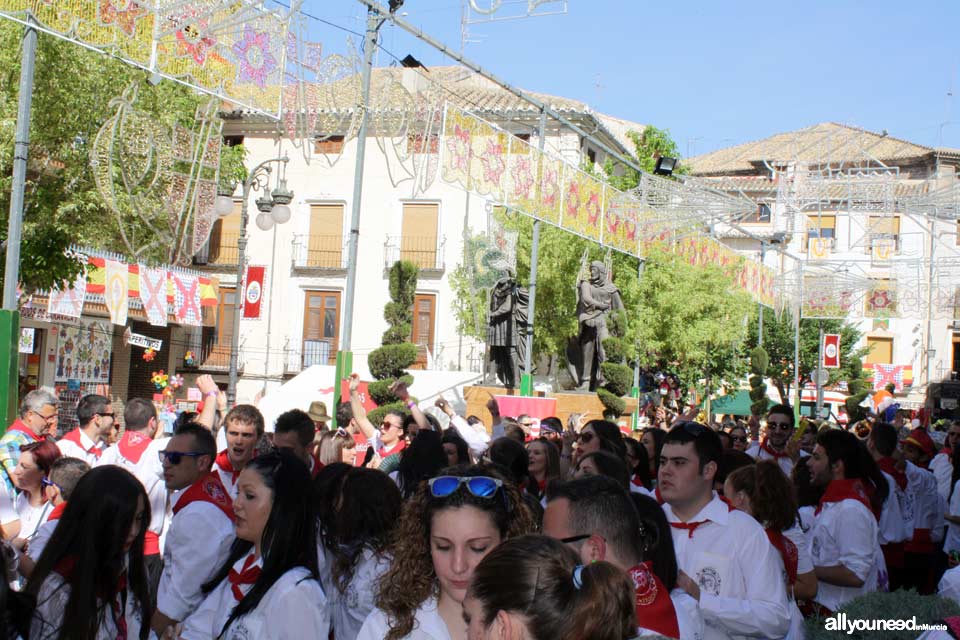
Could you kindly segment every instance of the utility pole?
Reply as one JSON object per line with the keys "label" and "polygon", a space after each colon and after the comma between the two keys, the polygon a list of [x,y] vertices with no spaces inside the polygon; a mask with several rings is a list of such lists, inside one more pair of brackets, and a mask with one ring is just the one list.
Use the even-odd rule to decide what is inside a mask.
{"label": "utility pole", "polygon": [[[528,287],[529,294],[527,324],[525,328],[526,334],[524,338],[526,342],[524,369],[521,379],[521,395],[526,396],[533,395],[532,370],[532,360],[535,314],[536,295],[540,230],[541,224],[540,220],[535,219],[533,225],[530,265],[530,275]],[[538,147],[541,153],[545,150],[546,111],[541,108],[538,135]]]}

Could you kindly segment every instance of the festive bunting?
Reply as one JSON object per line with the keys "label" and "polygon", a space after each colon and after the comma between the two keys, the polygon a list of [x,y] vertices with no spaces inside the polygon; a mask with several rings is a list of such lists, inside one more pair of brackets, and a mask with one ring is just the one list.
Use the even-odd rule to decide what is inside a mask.
{"label": "festive bunting", "polygon": [[174,314],[178,321],[185,325],[194,326],[202,326],[202,317],[200,309],[199,280],[196,276],[170,271],[170,279],[174,288],[174,300],[173,304]]}
{"label": "festive bunting", "polygon": [[126,264],[111,260],[106,260],[105,267],[105,287],[104,298],[112,323],[126,326],[128,311],[128,268]]}
{"label": "festive bunting", "polygon": [[167,286],[167,271],[160,269],[152,269],[139,265],[139,297],[141,301],[149,323],[154,326],[166,326],[168,313]]}
{"label": "festive bunting", "polygon": [[50,315],[57,315],[75,318],[79,318],[82,313],[84,303],[86,287],[86,274],[82,271],[66,290],[53,289],[49,294],[47,310]]}
{"label": "festive bunting", "polygon": [[891,383],[895,385],[895,392],[902,392],[905,387],[912,386],[913,378],[912,365],[898,365],[878,363],[865,364],[863,368],[867,375],[872,375],[873,390],[878,390],[883,389],[886,385]]}

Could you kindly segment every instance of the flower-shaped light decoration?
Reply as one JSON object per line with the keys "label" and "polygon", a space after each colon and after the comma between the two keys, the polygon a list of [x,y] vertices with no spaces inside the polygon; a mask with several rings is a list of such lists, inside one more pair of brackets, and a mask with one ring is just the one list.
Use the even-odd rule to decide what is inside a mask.
{"label": "flower-shaped light decoration", "polygon": [[238,72],[240,82],[247,81],[254,82],[261,90],[265,88],[268,74],[277,68],[277,61],[270,50],[270,34],[266,32],[257,32],[248,23],[244,28],[244,36],[242,40],[234,44],[232,51],[237,56],[239,65]]}
{"label": "flower-shaped light decoration", "polygon": [[488,140],[481,160],[483,167],[483,175],[486,182],[498,184],[506,168],[503,145],[492,140]]}
{"label": "flower-shaped light decoration", "polygon": [[469,163],[471,138],[471,131],[467,128],[457,124],[454,129],[454,135],[447,138],[447,147],[451,154],[453,167],[459,170],[466,171]]}
{"label": "flower-shaped light decoration", "polygon": [[168,382],[168,388],[175,389],[182,387],[184,382],[183,375],[174,375],[169,377]]}
{"label": "flower-shaped light decoration", "polygon": [[870,294],[869,303],[872,308],[878,310],[886,309],[892,305],[892,300],[890,295],[890,291],[883,289],[876,289]]}
{"label": "flower-shaped light decoration", "polygon": [[595,227],[597,225],[601,212],[600,195],[595,193],[591,194],[586,204],[586,211],[587,209],[589,223]]}
{"label": "flower-shaped light decoration", "polygon": [[611,211],[608,214],[605,219],[607,232],[612,235],[616,235],[620,226],[621,222],[621,218],[615,213]]}
{"label": "flower-shaped light decoration", "polygon": [[100,22],[104,25],[114,24],[129,36],[133,36],[136,30],[136,24],[139,19],[148,14],[148,10],[133,0],[99,0],[98,11]]}
{"label": "flower-shaped light decoration", "polygon": [[153,372],[152,374],[151,381],[154,385],[157,390],[162,390],[167,388],[169,376],[162,370],[158,372]]}
{"label": "flower-shaped light decoration", "polygon": [[182,26],[176,31],[177,51],[179,55],[190,55],[198,66],[204,66],[209,50],[216,44],[216,40],[208,34],[208,22],[203,19],[195,18],[192,12],[182,17]]}
{"label": "flower-shaped light decoration", "polygon": [[566,195],[566,215],[573,218],[577,218],[580,209],[581,201],[580,187],[579,183],[572,181],[569,185]]}
{"label": "flower-shaped light decoration", "polygon": [[532,169],[532,164],[529,158],[521,157],[516,162],[513,168],[512,173],[514,184],[514,194],[519,197],[524,198],[530,198],[530,192],[534,184],[535,180]]}
{"label": "flower-shaped light decoration", "polygon": [[194,366],[196,362],[194,353],[188,350],[184,356],[184,364],[187,366]]}
{"label": "flower-shaped light decoration", "polygon": [[151,348],[147,348],[142,355],[142,359],[147,362],[152,362],[156,355],[156,351]]}
{"label": "flower-shaped light decoration", "polygon": [[544,166],[541,184],[541,199],[545,207],[552,207],[556,205],[557,197],[559,193],[558,176],[558,172],[550,167]]}

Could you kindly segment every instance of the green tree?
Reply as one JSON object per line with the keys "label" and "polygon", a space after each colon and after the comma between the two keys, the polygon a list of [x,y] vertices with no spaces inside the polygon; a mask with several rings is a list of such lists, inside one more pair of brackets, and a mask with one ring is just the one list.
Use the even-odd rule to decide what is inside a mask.
{"label": "green tree", "polygon": [[[777,389],[782,402],[791,403],[786,390],[793,382],[795,343],[795,323],[792,315],[786,311],[778,316],[770,309],[764,307],[764,323],[763,346],[770,358],[767,374]],[[830,369],[829,385],[855,377],[855,370],[860,367],[860,360],[867,349],[854,347],[863,334],[854,325],[842,320],[822,320],[824,334],[840,334],[840,369]],[[800,319],[800,376],[802,381],[808,379],[818,363],[820,319]],[[751,319],[746,346],[748,350],[757,346],[758,328],[757,313]]]}
{"label": "green tree", "polygon": [[[95,186],[89,158],[97,131],[116,112],[109,102],[122,93],[130,82],[147,79],[146,73],[117,60],[41,33],[38,45],[31,120],[29,165],[21,256],[21,280],[29,291],[70,280],[79,270],[79,265],[64,255],[64,249],[72,243],[125,253],[115,216],[108,210]],[[0,20],[0,236],[6,233],[12,177],[13,143],[16,120],[23,26]],[[197,107],[208,99],[180,84],[166,81],[154,86],[142,82],[136,107],[164,125],[192,125]],[[147,262],[165,262],[167,247],[143,257]],[[234,158],[240,150],[228,153],[228,158]]]}
{"label": "green tree", "polygon": [[[627,136],[634,144],[634,158],[638,165],[647,173],[653,173],[658,157],[679,158],[679,150],[668,130],[647,125],[642,132],[628,131]],[[632,189],[639,185],[640,175],[636,170],[626,167],[612,159],[608,158],[604,166],[604,171],[611,186],[623,190]],[[687,174],[690,170],[681,163],[674,173]]]}
{"label": "green tree", "polygon": [[663,249],[655,249],[649,253],[640,283],[638,304],[633,309],[632,325],[636,325],[639,344],[639,360],[642,365],[659,367],[675,371],[685,384],[694,386],[708,395],[727,382],[741,378],[746,372],[746,359],[742,354],[749,318],[754,312],[754,303],[748,294],[737,288],[730,273],[721,267],[713,265],[692,266],[681,257]]}
{"label": "green tree", "polygon": [[406,413],[407,408],[389,388],[398,378],[410,385],[414,379],[405,372],[417,359],[417,347],[408,340],[412,334],[413,308],[419,270],[416,265],[408,261],[396,261],[389,271],[389,288],[391,300],[384,306],[384,318],[389,325],[382,337],[382,346],[368,354],[368,368],[376,381],[369,385],[369,394],[379,406],[367,416],[375,424],[379,424],[388,410],[395,410]]}

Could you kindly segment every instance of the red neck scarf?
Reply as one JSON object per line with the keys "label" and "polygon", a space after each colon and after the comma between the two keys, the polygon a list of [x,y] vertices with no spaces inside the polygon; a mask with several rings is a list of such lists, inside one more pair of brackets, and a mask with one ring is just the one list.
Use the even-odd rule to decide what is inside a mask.
{"label": "red neck scarf", "polygon": [[232,594],[237,602],[242,601],[244,594],[239,585],[254,585],[259,578],[261,573],[261,568],[258,566],[253,566],[256,560],[255,556],[252,552],[245,560],[239,573],[232,567],[228,574],[228,580],[231,585]]}
{"label": "red neck scarf", "polygon": [[62,440],[68,441],[74,444],[86,453],[89,454],[93,454],[98,460],[102,454],[102,449],[95,442],[90,448],[86,448],[83,443],[81,437],[81,430],[77,428],[62,436]]}
{"label": "red neck scarf", "polygon": [[543,496],[544,494],[547,482],[546,478],[542,479],[544,480],[538,480],[537,482],[537,486],[539,495]]}
{"label": "red neck scarf", "polygon": [[138,464],[144,452],[152,441],[152,439],[143,433],[127,430],[118,443],[118,449],[120,454],[126,459],[135,464]]}
{"label": "red neck scarf", "polygon": [[635,473],[632,478],[631,481],[633,485],[639,487],[644,487],[645,489],[645,486],[641,480],[639,474]]}
{"label": "red neck scarf", "polygon": [[215,463],[218,468],[223,471],[231,474],[231,482],[235,484],[241,471],[239,470],[235,470],[228,456],[227,449],[219,453],[215,459]]}
{"label": "red neck scarf", "polygon": [[215,471],[211,471],[209,474],[199,479],[184,492],[172,509],[174,515],[192,502],[207,502],[217,507],[233,522],[235,518],[230,497],[218,475]]}
{"label": "red neck scarf", "polygon": [[790,457],[788,453],[784,451],[778,451],[771,448],[768,444],[768,439],[764,438],[761,442],[759,446],[761,450],[772,456],[777,461],[781,458],[788,458]]}
{"label": "red neck scarf", "polygon": [[34,442],[39,440],[40,436],[35,433],[18,417],[6,430],[7,433],[14,432],[20,432],[28,436]]}
{"label": "red neck scarf", "polygon": [[67,502],[63,502],[52,509],[47,518],[47,522],[55,521],[60,519],[67,506]]}
{"label": "red neck scarf", "polygon": [[948,457],[952,457],[952,448],[948,447],[945,446],[945,447],[941,449],[940,453],[946,454]]}
{"label": "red neck scarf", "polygon": [[382,447],[378,453],[382,460],[394,454],[398,454],[406,447],[406,441],[402,438],[400,438],[397,443],[396,443],[388,449],[389,448]]}
{"label": "red neck scarf", "polygon": [[895,461],[892,457],[887,456],[878,459],[878,465],[882,471],[890,475],[895,481],[901,490],[905,490],[907,485],[907,478],[904,471],[897,469]]}
{"label": "red neck scarf", "polygon": [[844,479],[840,480],[833,480],[828,486],[815,511],[815,515],[819,515],[825,503],[839,502],[846,499],[850,499],[858,501],[868,508],[872,514],[873,509],[863,484],[859,479]]}
{"label": "red neck scarf", "polygon": [[[695,530],[700,526],[708,522],[712,522],[708,518],[701,521],[689,522],[671,522],[669,523],[673,528],[688,531],[688,537],[692,538]],[[718,495],[717,498],[726,505],[728,512],[733,512],[735,508],[732,503],[723,496]]]}
{"label": "red neck scarf", "polygon": [[635,602],[637,621],[639,626],[670,638],[680,639],[679,626],[675,609],[669,593],[663,583],[653,571],[651,561],[646,561],[632,568],[628,572],[635,586]]}
{"label": "red neck scarf", "polygon": [[788,583],[791,585],[796,584],[798,567],[798,550],[794,543],[780,531],[771,527],[765,529],[768,539],[781,555],[788,579]]}
{"label": "red neck scarf", "polygon": [[662,496],[660,490],[659,486],[657,486],[654,491],[656,502],[657,500],[658,504],[663,505],[665,501]]}

